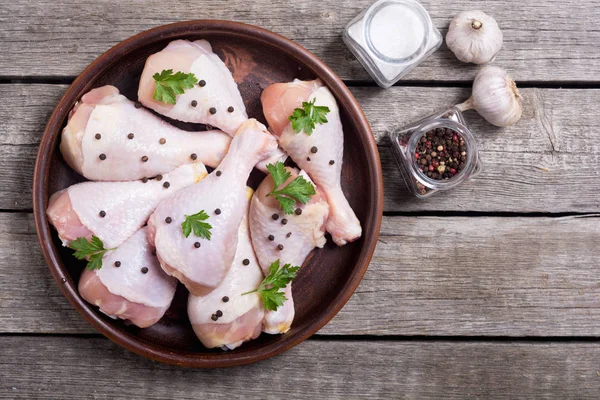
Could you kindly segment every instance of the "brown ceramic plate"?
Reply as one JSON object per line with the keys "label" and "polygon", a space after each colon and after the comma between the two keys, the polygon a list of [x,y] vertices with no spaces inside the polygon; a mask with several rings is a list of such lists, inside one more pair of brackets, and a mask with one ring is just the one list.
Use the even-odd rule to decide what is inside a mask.
{"label": "brown ceramic plate", "polygon": [[[201,20],[177,23],[159,27],[139,34],[113,47],[87,67],[68,89],[51,116],[42,138],[35,167],[33,192],[35,220],[42,251],[53,276],[70,302],[98,331],[127,349],[155,360],[189,367],[215,367],[239,365],[264,359],[291,348],[316,332],[335,316],[351,296],[367,269],[377,241],[382,215],[383,192],[382,175],[378,152],[371,130],[359,104],[337,75],[315,56],[302,47],[281,36],[257,27],[227,21]],[[342,247],[337,247],[329,240],[325,248],[314,251],[304,265],[294,283],[296,315],[291,331],[283,335],[263,335],[233,351],[207,350],[197,340],[187,319],[185,309],[187,294],[184,287],[179,287],[173,304],[162,320],[150,328],[142,329],[108,318],[83,300],[77,292],[77,282],[84,265],[73,257],[70,250],[62,247],[55,231],[49,226],[45,213],[49,195],[83,179],[65,165],[58,148],[61,132],[66,123],[68,112],[82,95],[93,88],[108,84],[114,85],[129,99],[135,100],[140,75],[147,57],[163,48],[173,39],[207,39],[232,71],[244,98],[249,116],[264,122],[260,102],[261,91],[271,83],[290,81],[295,78],[304,79],[321,78],[336,97],[340,107],[345,136],[344,162],[342,174],[343,188],[363,227],[362,239]],[[179,127],[191,129],[193,125],[177,123]]]}

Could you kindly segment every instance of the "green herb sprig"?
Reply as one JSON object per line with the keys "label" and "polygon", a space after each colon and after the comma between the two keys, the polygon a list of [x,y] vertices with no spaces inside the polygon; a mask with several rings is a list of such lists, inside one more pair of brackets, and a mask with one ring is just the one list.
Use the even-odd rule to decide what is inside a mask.
{"label": "green herb sprig", "polygon": [[257,292],[262,298],[264,305],[267,310],[276,311],[287,299],[283,291],[280,291],[295,278],[300,267],[298,266],[291,266],[291,264],[286,264],[280,267],[280,260],[277,260],[269,266],[269,273],[264,279],[256,290],[251,291],[241,294],[244,295]]}
{"label": "green herb sprig", "polygon": [[282,162],[277,162],[275,165],[271,164],[267,164],[267,169],[273,178],[274,184],[274,188],[267,196],[273,195],[279,202],[285,214],[293,214],[294,208],[296,201],[306,204],[312,195],[316,194],[316,190],[313,184],[302,177],[298,176],[287,185],[280,189],[278,188],[282,185],[291,177],[291,173],[287,170]]}
{"label": "green herb sprig", "polygon": [[169,104],[176,104],[177,95],[184,93],[185,89],[193,88],[198,82],[198,80],[193,73],[185,74],[187,73],[179,72],[173,73],[172,69],[164,70],[160,73],[156,73],[152,76],[155,82],[155,89],[153,97],[157,101]]}
{"label": "green herb sprig", "polygon": [[304,130],[305,133],[310,136],[315,128],[316,124],[322,124],[328,122],[328,121],[325,115],[331,111],[328,106],[316,106],[315,104],[316,98],[308,102],[302,102],[302,108],[296,108],[291,116],[287,118],[292,122],[292,127],[297,134]]}
{"label": "green herb sprig", "polygon": [[209,217],[207,213],[203,209],[197,213],[192,215],[185,215],[185,219],[181,226],[183,234],[187,239],[193,230],[195,236],[203,238],[209,240],[211,239],[211,231],[212,227],[209,223],[205,222]]}
{"label": "green herb sprig", "polygon": [[99,270],[102,266],[102,259],[105,253],[108,251],[114,250],[116,248],[105,249],[102,240],[93,235],[90,241],[84,237],[80,237],[70,242],[68,247],[77,251],[73,254],[78,260],[87,259],[88,261],[86,268],[89,270]]}

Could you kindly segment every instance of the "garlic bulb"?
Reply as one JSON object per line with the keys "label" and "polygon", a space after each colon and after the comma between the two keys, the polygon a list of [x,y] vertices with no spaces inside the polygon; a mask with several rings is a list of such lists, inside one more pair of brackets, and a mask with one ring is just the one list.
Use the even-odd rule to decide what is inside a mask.
{"label": "garlic bulb", "polygon": [[456,15],[450,23],[449,30],[446,36],[446,42],[448,47],[460,61],[477,64],[482,64],[492,61],[496,54],[502,46],[503,40],[503,35],[495,19],[480,11],[466,11]]}
{"label": "garlic bulb", "polygon": [[522,98],[515,83],[502,68],[491,66],[487,66],[479,71],[473,83],[472,96],[465,102],[456,106],[462,111],[474,109],[491,124],[501,127],[505,127],[514,124],[520,119],[522,112]]}

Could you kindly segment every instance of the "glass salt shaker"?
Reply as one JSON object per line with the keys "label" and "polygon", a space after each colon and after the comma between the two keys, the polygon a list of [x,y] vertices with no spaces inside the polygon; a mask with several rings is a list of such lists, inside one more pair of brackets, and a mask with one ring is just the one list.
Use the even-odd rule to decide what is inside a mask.
{"label": "glass salt shaker", "polygon": [[[440,112],[436,113],[390,133],[391,148],[400,168],[401,174],[409,190],[418,198],[426,198],[441,190],[448,190],[475,176],[481,171],[482,165],[475,140],[471,132],[468,128],[461,112],[455,106]],[[427,136],[430,132],[440,144],[438,148],[432,147]],[[440,157],[440,151],[444,157]]]}
{"label": "glass salt shaker", "polygon": [[430,16],[422,5],[417,0],[379,0],[352,20],[345,28],[342,37],[345,43],[376,82],[380,86],[384,88],[390,87],[437,49],[443,41],[441,34],[433,25]]}

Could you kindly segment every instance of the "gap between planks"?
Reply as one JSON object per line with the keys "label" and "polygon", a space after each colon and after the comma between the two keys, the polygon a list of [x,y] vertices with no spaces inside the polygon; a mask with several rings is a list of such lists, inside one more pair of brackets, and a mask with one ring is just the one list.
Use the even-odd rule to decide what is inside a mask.
{"label": "gap between planks", "polygon": [[[590,81],[552,81],[548,82],[534,81],[517,81],[516,83],[519,89],[531,88],[546,89],[600,89],[600,82]],[[45,84],[70,85],[78,76],[0,76],[0,85],[9,84]],[[435,88],[472,88],[472,80],[466,81],[442,81],[400,80],[392,86],[395,87],[412,87]],[[344,84],[349,87],[367,87],[380,88],[375,82],[370,80],[343,80]]]}
{"label": "gap between planks", "polygon": [[[401,342],[414,343],[445,342],[468,343],[521,343],[525,344],[546,343],[600,343],[600,336],[596,337],[580,336],[545,336],[541,337],[529,336],[514,337],[510,336],[447,336],[425,335],[337,335],[316,333],[305,340],[310,341],[345,342]],[[78,338],[99,339],[110,340],[100,333],[12,333],[0,332],[0,338],[22,337],[29,338]]]}

